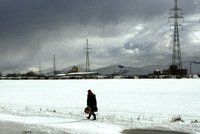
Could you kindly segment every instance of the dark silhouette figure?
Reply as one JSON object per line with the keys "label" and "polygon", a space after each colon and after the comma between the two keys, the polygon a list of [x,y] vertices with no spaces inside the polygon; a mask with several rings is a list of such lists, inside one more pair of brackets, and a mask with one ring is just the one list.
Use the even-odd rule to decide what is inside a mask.
{"label": "dark silhouette figure", "polygon": [[97,106],[96,95],[90,90],[88,90],[87,101],[87,106],[91,108],[91,112],[90,112],[88,117],[87,117],[89,120],[92,114],[94,118],[92,119],[95,120],[96,120],[96,114],[93,112],[97,112]]}

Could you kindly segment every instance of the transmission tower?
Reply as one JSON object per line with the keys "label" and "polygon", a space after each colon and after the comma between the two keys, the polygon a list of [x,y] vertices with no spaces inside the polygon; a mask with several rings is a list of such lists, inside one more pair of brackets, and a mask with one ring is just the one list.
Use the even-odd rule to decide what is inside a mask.
{"label": "transmission tower", "polygon": [[86,56],[86,72],[90,72],[90,67],[89,56],[91,48],[89,48],[88,39],[86,41],[86,47],[85,48],[86,52],[85,50]]}
{"label": "transmission tower", "polygon": [[53,74],[56,75],[56,58],[54,53],[53,58]]}
{"label": "transmission tower", "polygon": [[184,18],[178,14],[182,14],[182,9],[178,8],[177,0],[175,0],[175,4],[173,9],[170,9],[170,14],[173,14],[173,16],[169,17],[169,19],[173,19],[173,23],[174,22],[171,26],[173,26],[174,30],[173,39],[173,48],[172,61],[172,65],[176,65],[178,69],[182,69],[182,65],[181,50],[179,36],[179,27],[183,27],[181,26],[183,25],[179,24],[179,20]]}

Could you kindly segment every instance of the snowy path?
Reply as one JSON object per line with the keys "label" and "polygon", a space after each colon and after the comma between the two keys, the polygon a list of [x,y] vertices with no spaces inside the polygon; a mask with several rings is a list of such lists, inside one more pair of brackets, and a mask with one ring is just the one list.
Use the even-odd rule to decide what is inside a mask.
{"label": "snowy path", "polygon": [[144,129],[148,129],[169,130],[174,131],[187,132],[196,134],[200,134],[200,124],[198,123],[195,124],[181,123],[180,122],[176,123],[166,122],[160,123],[145,121],[139,121],[129,122],[118,120],[119,121],[97,119],[96,121],[89,120],[85,118],[85,116],[82,117],[72,116],[69,118],[62,117],[46,116],[24,116],[5,114],[1,113],[0,116],[0,122],[8,122],[24,124],[27,128],[23,130],[31,130],[33,133],[35,129],[36,130],[43,132],[50,133],[48,134],[59,133],[68,133],[77,134],[75,133],[84,134],[108,134],[106,133],[113,134],[119,134],[125,129],[135,128]]}
{"label": "snowy path", "polygon": [[123,126],[102,122],[85,119],[78,119],[51,117],[43,117],[39,116],[29,117],[20,116],[4,114],[0,114],[0,121],[3,122],[9,122],[18,123],[26,125],[30,127],[36,127],[39,129],[47,131],[49,130],[53,132],[62,131],[62,132],[71,133],[78,133],[85,134],[83,133],[92,134],[96,133],[101,134],[106,133],[113,134],[117,134],[123,131]]}

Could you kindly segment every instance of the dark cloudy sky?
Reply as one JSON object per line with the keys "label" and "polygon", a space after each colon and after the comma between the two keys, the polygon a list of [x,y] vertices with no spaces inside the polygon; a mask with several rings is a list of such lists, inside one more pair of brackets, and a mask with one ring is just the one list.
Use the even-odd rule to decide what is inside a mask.
{"label": "dark cloudy sky", "polygon": [[[173,8],[174,0],[0,0],[0,62],[0,71],[4,72],[14,70],[25,70],[29,69],[36,70],[40,60],[43,68],[52,68],[52,55],[56,54],[57,64],[58,68],[63,68],[74,65],[84,65],[85,61],[84,56],[84,45],[87,38],[92,49],[91,54],[91,68],[96,68],[119,63],[129,66],[140,66],[154,64],[168,64],[171,62],[172,44],[172,36],[173,30],[170,30],[168,21],[169,13],[169,9]],[[183,14],[185,18],[184,29],[180,34],[182,53],[185,58],[193,56],[198,56],[200,52],[200,31],[190,31],[193,30],[200,30],[200,22],[186,22],[189,21],[200,21],[200,0],[178,0],[179,7],[183,9]]]}

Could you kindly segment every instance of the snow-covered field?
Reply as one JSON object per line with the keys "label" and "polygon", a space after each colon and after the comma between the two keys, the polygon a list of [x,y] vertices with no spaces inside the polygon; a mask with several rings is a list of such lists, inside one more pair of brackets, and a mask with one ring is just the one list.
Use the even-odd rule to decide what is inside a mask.
{"label": "snow-covered field", "polygon": [[[146,128],[181,131],[193,133],[200,133],[200,80],[195,80],[184,79],[180,80],[47,80],[9,81],[0,81],[0,122],[11,122],[23,124],[27,126],[45,131],[47,133],[84,133],[88,134],[99,133],[99,134],[106,133],[121,133],[124,129],[135,128]],[[99,110],[97,114],[97,120],[93,121],[87,120],[83,110],[86,106],[87,89],[91,89],[96,95]],[[177,118],[180,117],[183,121],[172,122],[172,118]]]}

